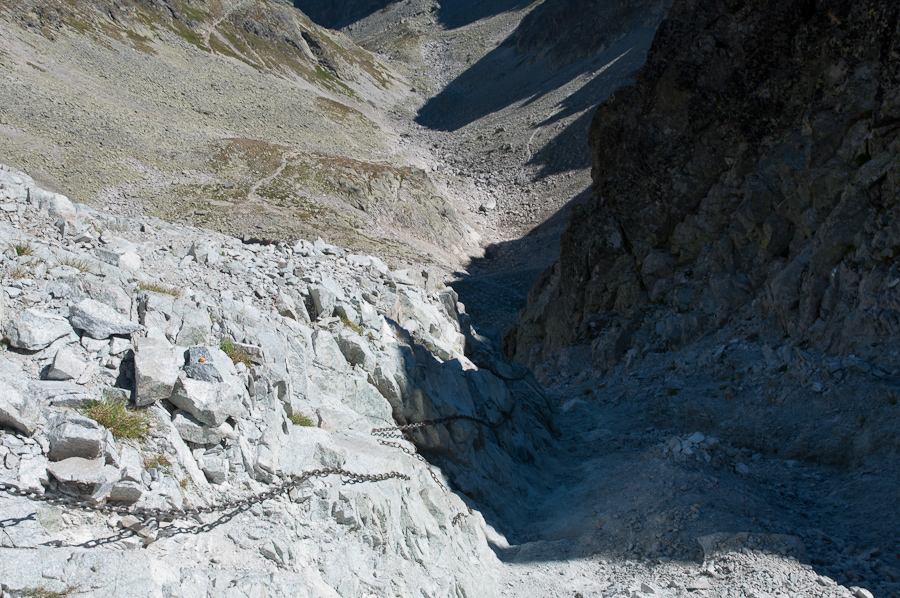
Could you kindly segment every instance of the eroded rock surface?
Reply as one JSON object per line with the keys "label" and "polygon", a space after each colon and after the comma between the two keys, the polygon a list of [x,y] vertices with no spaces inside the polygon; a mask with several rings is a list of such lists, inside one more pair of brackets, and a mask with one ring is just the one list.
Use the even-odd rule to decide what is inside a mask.
{"label": "eroded rock surface", "polygon": [[[81,204],[74,204],[62,228],[47,211],[44,194],[26,175],[0,166],[0,187],[13,197],[17,210],[4,212],[0,235],[29,245],[28,256],[3,253],[5,309],[20,316],[6,325],[5,339],[12,348],[0,356],[0,479],[43,494],[63,494],[88,503],[166,509],[217,504],[258,494],[305,471],[332,466],[366,475],[393,472],[410,478],[352,484],[342,483],[339,476],[315,477],[296,488],[217,523],[219,513],[201,518],[209,529],[183,537],[175,527],[199,525],[186,520],[166,530],[132,515],[92,515],[0,493],[3,513],[24,522],[3,530],[0,576],[4,596],[46,587],[33,558],[45,564],[91,560],[94,566],[52,568],[58,588],[91,586],[93,595],[149,595],[194,587],[221,596],[220,584],[266,595],[386,595],[479,596],[499,595],[490,573],[500,567],[485,538],[487,524],[451,487],[452,483],[509,514],[522,505],[502,498],[506,492],[525,492],[528,481],[515,472],[544,458],[550,437],[545,398],[530,375],[507,380],[492,373],[515,369],[473,332],[452,290],[419,288],[408,274],[320,241],[261,246],[151,218],[113,220]],[[431,425],[380,443],[372,430],[459,415],[476,418]],[[143,413],[145,425],[126,440],[118,415],[109,417],[95,407],[125,403],[124,414]],[[128,245],[143,248],[141,268],[102,257]],[[104,547],[78,547],[86,538],[103,539],[116,527],[123,534]],[[314,318],[299,318],[284,309],[286,295]],[[143,550],[139,566],[123,548]],[[412,457],[420,450],[433,464]]]}

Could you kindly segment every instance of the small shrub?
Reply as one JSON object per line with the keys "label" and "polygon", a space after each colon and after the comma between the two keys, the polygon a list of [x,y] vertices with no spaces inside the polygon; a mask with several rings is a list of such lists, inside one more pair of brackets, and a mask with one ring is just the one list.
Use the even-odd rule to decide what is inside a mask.
{"label": "small shrub", "polygon": [[29,270],[23,266],[18,266],[8,271],[8,275],[10,278],[18,280],[18,279],[27,278],[30,274]]}
{"label": "small shrub", "polygon": [[148,470],[155,468],[162,469],[167,471],[171,468],[172,464],[169,460],[166,455],[161,453],[144,460],[144,468]]}
{"label": "small shrub", "polygon": [[223,339],[220,344],[220,349],[231,359],[234,364],[242,363],[249,368],[252,367],[252,362],[249,355],[239,347],[237,347],[231,339]]}
{"label": "small shrub", "polygon": [[83,273],[92,271],[92,267],[91,263],[85,260],[69,257],[68,256],[58,260],[58,264],[76,269]]}
{"label": "small shrub", "polygon": [[345,316],[341,314],[340,319],[344,326],[349,328],[361,336],[363,333],[362,329],[357,325],[351,321]]}
{"label": "small shrub", "polygon": [[81,409],[82,413],[109,429],[116,439],[135,439],[142,438],[149,430],[151,423],[151,418],[148,412],[131,409],[124,400],[107,397],[101,400],[89,402]]}
{"label": "small shrub", "polygon": [[54,591],[41,587],[37,588],[25,590],[24,596],[38,598],[61,598],[70,594],[75,588],[67,588],[61,591]]}
{"label": "small shrub", "polygon": [[138,285],[139,290],[171,295],[176,297],[180,296],[180,291],[174,288],[159,283],[149,282],[139,282]]}
{"label": "small shrub", "polygon": [[17,256],[29,256],[34,255],[34,250],[32,246],[29,242],[19,242],[13,244],[13,248]]}
{"label": "small shrub", "polygon": [[308,427],[314,427],[317,425],[312,420],[312,419],[305,415],[296,413],[289,416],[290,421],[295,425],[303,426]]}

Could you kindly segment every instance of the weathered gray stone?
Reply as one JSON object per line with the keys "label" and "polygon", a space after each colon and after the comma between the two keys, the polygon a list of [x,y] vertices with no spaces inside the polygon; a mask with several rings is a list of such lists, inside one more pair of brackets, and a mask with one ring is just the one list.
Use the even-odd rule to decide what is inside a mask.
{"label": "weathered gray stone", "polygon": [[360,367],[365,371],[369,373],[374,373],[376,362],[376,358],[374,354],[369,348],[367,344],[359,335],[348,330],[345,330],[338,334],[335,339],[346,361],[351,365]]}
{"label": "weathered gray stone", "polygon": [[332,316],[335,303],[335,295],[327,288],[320,286],[313,286],[309,289],[316,311],[316,319]]}
{"label": "weathered gray stone", "polygon": [[31,351],[39,350],[47,347],[56,340],[73,332],[72,327],[63,317],[29,308],[16,320],[8,325],[5,335],[11,346]]}
{"label": "weathered gray stone", "polygon": [[32,434],[37,425],[39,414],[39,403],[32,393],[27,392],[27,384],[23,381],[0,377],[0,424],[14,428],[28,435]]}
{"label": "weathered gray stone", "polygon": [[226,459],[219,457],[206,455],[202,457],[198,460],[198,465],[203,472],[210,483],[217,484],[222,484],[225,480],[229,469],[229,465]]}
{"label": "weathered gray stone", "polygon": [[312,335],[313,346],[315,354],[315,361],[326,367],[337,370],[348,370],[348,363],[332,334],[324,330],[315,330]]}
{"label": "weathered gray stone", "polygon": [[181,327],[177,334],[176,343],[181,346],[186,346],[200,344],[206,341],[211,332],[212,322],[208,313],[205,309],[198,308],[178,300],[174,306],[175,314],[181,321]]}
{"label": "weathered gray stone", "polygon": [[142,265],[141,258],[135,253],[131,251],[127,251],[118,256],[118,267],[133,271],[140,270]]}
{"label": "weathered gray stone", "polygon": [[337,301],[345,301],[346,298],[342,288],[336,281],[326,276],[322,278],[319,284],[309,286],[309,290],[316,312],[316,319],[319,319],[331,316]]}
{"label": "weathered gray stone", "polygon": [[204,346],[194,346],[189,348],[184,353],[185,364],[183,368],[184,372],[190,378],[210,382],[222,382],[223,378],[221,374],[214,365],[212,356],[209,349]]}
{"label": "weathered gray stone", "polygon": [[109,355],[120,356],[132,348],[132,344],[129,339],[117,336],[113,336],[109,342]]}
{"label": "weathered gray stone", "polygon": [[178,407],[194,416],[197,420],[210,426],[219,426],[229,417],[240,417],[245,411],[241,403],[240,397],[229,383],[216,383],[190,379],[183,372],[179,376],[174,388],[173,393],[169,400]]}
{"label": "weathered gray stone", "polygon": [[142,478],[143,462],[140,452],[135,448],[125,444],[120,451],[120,466],[122,474],[122,480],[140,482]]}
{"label": "weathered gray stone", "polygon": [[294,300],[288,295],[282,292],[278,294],[275,303],[275,307],[279,314],[285,317],[298,321],[309,321],[308,315],[305,311],[305,307],[302,308],[303,314],[300,313],[300,309]]}
{"label": "weathered gray stone", "polygon": [[120,502],[130,504],[137,502],[144,493],[139,482],[123,480],[113,484],[112,488],[106,497],[108,501],[115,502]]}
{"label": "weathered gray stone", "polygon": [[113,335],[127,335],[141,329],[141,325],[132,322],[109,306],[92,299],[86,299],[75,305],[70,307],[69,321],[74,328],[81,330],[87,335],[96,339],[106,339]]}
{"label": "weathered gray stone", "polygon": [[44,492],[44,486],[49,483],[47,468],[50,462],[44,457],[39,455],[28,458],[23,458],[19,463],[19,483],[21,487],[27,488],[42,493]]}
{"label": "weathered gray stone", "polygon": [[218,263],[219,259],[219,255],[216,249],[211,246],[211,244],[204,242],[194,242],[189,250],[187,255],[194,257],[198,263],[212,265]]}
{"label": "weathered gray stone", "polygon": [[67,348],[63,348],[58,351],[46,376],[46,380],[64,381],[78,378],[85,369],[87,363],[82,360],[71,350]]}
{"label": "weathered gray stone", "polygon": [[49,458],[54,461],[59,461],[73,457],[80,457],[86,459],[94,459],[102,455],[105,444],[106,432],[96,421],[70,411],[66,411],[57,414],[49,419],[47,433],[50,444]]}
{"label": "weathered gray stone", "polygon": [[176,358],[170,345],[164,340],[143,337],[135,339],[135,404],[140,407],[148,406],[161,399],[168,399],[171,395],[175,384],[178,378],[178,371]]}
{"label": "weathered gray stone", "polygon": [[61,461],[50,463],[47,468],[48,473],[59,482],[66,484],[73,484],[79,486],[82,493],[93,494],[94,488],[110,481],[107,476],[108,473],[102,458],[92,459],[87,459],[79,457],[71,457]]}
{"label": "weathered gray stone", "polygon": [[216,427],[212,427],[201,422],[188,413],[179,409],[175,411],[172,421],[173,425],[182,439],[193,444],[204,445],[208,445],[217,444],[225,438],[230,438],[235,436],[234,429],[225,422]]}

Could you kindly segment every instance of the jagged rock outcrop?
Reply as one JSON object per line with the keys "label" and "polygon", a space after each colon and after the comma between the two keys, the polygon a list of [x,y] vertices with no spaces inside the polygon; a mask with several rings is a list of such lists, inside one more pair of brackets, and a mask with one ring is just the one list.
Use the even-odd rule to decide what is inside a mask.
{"label": "jagged rock outcrop", "polygon": [[730,320],[741,307],[765,317],[764,329],[778,327],[794,341],[828,352],[851,353],[887,364],[898,363],[898,354],[883,348],[900,334],[900,294],[898,262],[900,255],[900,160],[897,142],[900,119],[900,6],[884,0],[849,3],[825,0],[722,2],[687,0],[676,2],[657,34],[646,63],[633,85],[617,92],[595,113],[590,132],[595,200],[573,210],[558,263],[541,276],[517,325],[507,339],[509,353],[535,367],[574,345],[599,368],[613,366],[629,351],[640,353],[677,347]]}
{"label": "jagged rock outcrop", "polygon": [[582,58],[593,56],[642,27],[655,30],[667,14],[672,4],[672,0],[622,0],[615,2],[592,0],[562,0],[544,2],[524,17],[515,34],[517,50],[521,53],[535,53],[537,57],[547,56],[550,67],[554,69],[563,67]]}
{"label": "jagged rock outcrop", "polygon": [[[509,517],[524,508],[545,464],[552,426],[545,397],[525,368],[504,361],[489,342],[472,329],[452,289],[416,286],[417,273],[390,269],[379,258],[352,254],[322,241],[264,246],[152,218],[114,219],[78,203],[63,216],[51,216],[39,187],[27,176],[0,165],[2,272],[0,323],[8,349],[0,353],[0,482],[48,495],[129,507],[127,513],[103,514],[28,500],[0,490],[0,509],[9,523],[0,534],[0,596],[88,587],[95,596],[230,595],[232,587],[264,596],[351,596],[364,595],[495,596],[499,591],[491,573],[500,565],[485,539],[490,530],[452,486]],[[293,477],[325,466],[365,474],[392,473],[406,478],[350,484],[336,476],[314,477],[292,490],[240,511],[218,511],[160,526],[132,509],[174,509],[210,506],[260,494]],[[382,432],[381,443],[372,430],[455,416],[469,417],[399,432]],[[104,258],[126,247],[144,258],[137,269]],[[125,430],[123,418],[143,414]]]}

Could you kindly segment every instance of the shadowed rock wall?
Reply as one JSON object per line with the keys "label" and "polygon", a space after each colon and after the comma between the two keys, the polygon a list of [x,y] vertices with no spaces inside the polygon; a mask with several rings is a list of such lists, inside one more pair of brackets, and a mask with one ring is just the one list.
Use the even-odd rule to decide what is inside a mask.
{"label": "shadowed rock wall", "polygon": [[896,136],[900,127],[900,36],[897,4],[884,0],[854,2],[800,0],[731,2],[679,0],[660,27],[645,65],[633,85],[616,92],[596,113],[590,129],[595,200],[573,210],[558,263],[544,273],[530,293],[528,305],[506,340],[508,351],[518,359],[537,366],[565,345],[589,346],[591,358],[600,368],[613,365],[632,347],[672,348],[726,323],[742,305],[760,310],[795,340],[822,350],[896,361],[880,344],[900,334],[900,290],[897,258],[900,253],[900,214],[897,209],[900,169]]}

